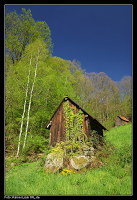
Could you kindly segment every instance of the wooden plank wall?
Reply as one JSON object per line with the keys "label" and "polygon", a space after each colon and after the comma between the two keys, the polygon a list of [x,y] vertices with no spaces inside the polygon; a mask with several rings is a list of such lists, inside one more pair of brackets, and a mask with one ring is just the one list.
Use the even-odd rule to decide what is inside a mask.
{"label": "wooden plank wall", "polygon": [[84,114],[83,119],[83,126],[84,132],[88,138],[90,135],[90,131],[89,122],[89,118],[86,118]]}
{"label": "wooden plank wall", "polygon": [[55,114],[52,119],[52,125],[50,130],[51,134],[51,138],[50,143],[51,146],[55,146],[57,142],[63,141],[65,139],[64,130],[65,127],[64,124],[63,108],[63,103],[62,103],[59,108]]}

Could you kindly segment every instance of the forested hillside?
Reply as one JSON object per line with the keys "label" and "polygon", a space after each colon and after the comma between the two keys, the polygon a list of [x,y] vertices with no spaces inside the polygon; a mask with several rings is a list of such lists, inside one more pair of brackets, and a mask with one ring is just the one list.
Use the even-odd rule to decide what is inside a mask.
{"label": "forested hillside", "polygon": [[65,60],[61,58],[51,56],[54,50],[52,42],[52,34],[49,27],[45,21],[35,21],[33,18],[30,10],[22,9],[22,12],[19,16],[15,11],[10,13],[6,13],[5,24],[5,45],[6,47],[5,70],[5,131],[6,153],[12,155],[20,155],[21,153],[30,154],[43,152],[48,145],[49,132],[46,129],[46,124],[65,95],[67,95],[80,105],[83,109],[87,110],[89,114],[94,117],[108,129],[109,129],[113,126],[114,120],[118,114],[128,117],[131,117],[132,108],[131,83],[131,77],[125,77],[119,82],[114,81],[103,72],[97,73],[86,73],[81,67],[79,62],[75,60]]}

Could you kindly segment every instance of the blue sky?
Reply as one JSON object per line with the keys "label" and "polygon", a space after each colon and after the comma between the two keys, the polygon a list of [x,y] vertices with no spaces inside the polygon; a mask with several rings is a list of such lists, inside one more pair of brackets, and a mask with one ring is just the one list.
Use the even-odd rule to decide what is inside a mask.
{"label": "blue sky", "polygon": [[88,72],[105,72],[111,79],[115,81],[119,81],[125,76],[132,76],[132,5],[91,5],[93,4],[85,5],[36,5],[27,5],[16,4],[14,5],[6,5],[7,9],[10,11],[16,10],[17,13],[20,13],[22,8],[30,9],[32,13],[33,18],[37,21],[45,21],[49,26],[51,31],[51,35],[54,46],[53,51],[53,56],[57,56],[69,60],[78,60],[81,64],[81,68]]}

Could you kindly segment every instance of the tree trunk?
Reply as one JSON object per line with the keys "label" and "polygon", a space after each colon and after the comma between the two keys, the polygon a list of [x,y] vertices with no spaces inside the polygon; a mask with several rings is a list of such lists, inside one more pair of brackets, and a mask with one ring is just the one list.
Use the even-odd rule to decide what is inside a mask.
{"label": "tree trunk", "polygon": [[[22,120],[21,123],[19,136],[18,147],[16,157],[18,157],[20,148],[20,144],[22,132],[23,125],[23,121],[26,109],[26,104],[28,92],[29,81],[30,77],[30,70],[29,68],[28,79],[27,83],[26,92],[25,99],[23,112],[22,116]],[[31,66],[32,55],[31,56],[30,60],[30,64]]]}
{"label": "tree trunk", "polygon": [[38,60],[36,60],[36,64],[34,78],[31,90],[30,95],[29,106],[28,107],[27,122],[26,126],[25,135],[23,147],[24,150],[26,142],[26,141],[28,130],[29,122],[30,108],[31,108],[32,96],[34,88],[34,86],[37,74],[38,61],[39,57],[39,48],[38,51],[38,55],[36,59]]}

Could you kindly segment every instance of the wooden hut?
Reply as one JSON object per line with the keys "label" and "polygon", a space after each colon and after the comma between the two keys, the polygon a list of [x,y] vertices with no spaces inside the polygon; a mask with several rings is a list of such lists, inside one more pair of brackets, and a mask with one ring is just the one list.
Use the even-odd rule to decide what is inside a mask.
{"label": "wooden hut", "polygon": [[115,126],[118,126],[123,125],[128,123],[129,121],[126,117],[122,116],[117,116],[117,119],[115,121]]}
{"label": "wooden hut", "polygon": [[64,110],[64,106],[65,102],[69,102],[68,103],[69,108],[73,110],[74,115],[80,111],[81,111],[82,121],[83,119],[81,128],[86,138],[90,137],[91,133],[92,132],[96,133],[102,136],[103,136],[103,130],[108,130],[102,125],[94,118],[83,109],[71,99],[67,96],[61,101],[61,102],[58,107],[55,111],[48,123],[47,127],[46,128],[50,130],[50,144],[51,146],[55,146],[57,142],[65,141],[66,139],[66,132]]}

